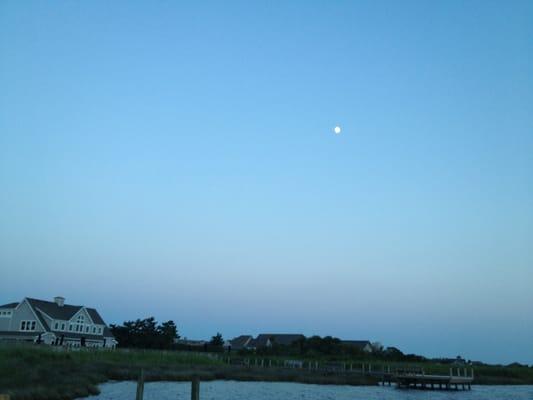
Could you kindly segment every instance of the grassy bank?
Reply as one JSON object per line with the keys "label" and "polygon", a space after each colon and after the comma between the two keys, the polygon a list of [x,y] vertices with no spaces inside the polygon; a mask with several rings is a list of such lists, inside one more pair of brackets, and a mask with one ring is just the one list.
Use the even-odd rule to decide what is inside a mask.
{"label": "grassy bank", "polygon": [[[6,393],[11,395],[13,400],[68,400],[98,393],[98,384],[110,380],[136,380],[141,369],[145,371],[146,381],[188,381],[194,376],[199,376],[201,380],[285,381],[292,382],[326,384],[373,385],[377,383],[376,378],[353,373],[310,371],[306,369],[267,368],[226,365],[218,358],[209,354],[171,351],[150,351],[132,350],[98,351],[85,349],[80,351],[70,351],[44,346],[19,345],[15,346],[0,346],[0,394]],[[498,366],[479,366],[474,369],[476,374],[475,384],[533,384],[533,368],[517,366],[506,367]],[[448,374],[450,366],[432,363],[409,364],[372,362],[373,371],[381,370],[383,366],[392,368],[421,367],[429,374]],[[355,369],[361,366],[361,361],[352,360]],[[272,365],[276,364],[283,358],[277,358]]]}
{"label": "grassy bank", "polygon": [[283,381],[307,383],[364,385],[377,384],[374,378],[348,374],[328,374],[299,370],[258,368],[226,365],[217,358],[210,355],[186,352],[146,351],[128,351],[124,350],[106,351],[85,350],[79,351],[65,351],[55,348],[43,346],[0,346],[0,394],[10,394],[13,400],[67,400],[99,393],[97,384],[110,380],[136,380],[140,370],[144,368],[146,381],[188,381],[194,376],[199,376],[201,380],[214,380],[225,379],[255,381]]}

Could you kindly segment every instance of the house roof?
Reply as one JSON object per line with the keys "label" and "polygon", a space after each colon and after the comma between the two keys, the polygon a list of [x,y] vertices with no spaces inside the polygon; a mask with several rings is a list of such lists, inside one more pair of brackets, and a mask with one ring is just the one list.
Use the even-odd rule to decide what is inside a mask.
{"label": "house roof", "polygon": [[70,320],[83,306],[78,306],[65,304],[61,307],[54,302],[47,301],[30,298],[26,298],[30,304],[34,309],[38,309],[43,312],[50,317],[54,319],[63,320]]}
{"label": "house roof", "polygon": [[254,341],[254,345],[257,347],[261,347],[266,346],[269,338],[272,344],[283,345],[290,345],[295,342],[306,337],[302,334],[260,334]]}
{"label": "house roof", "polygon": [[252,336],[250,335],[242,335],[230,340],[231,347],[235,349],[237,350],[246,347],[252,340]]}
{"label": "house roof", "polygon": [[105,323],[97,311],[93,308],[86,308],[91,318],[95,324],[105,325]]}
{"label": "house roof", "polygon": [[50,331],[50,328],[45,319],[42,315],[40,311],[39,310],[35,310],[35,313],[38,318],[40,322],[43,326],[46,331]]}
{"label": "house roof", "polygon": [[[69,321],[83,306],[71,305],[65,304],[62,306],[57,305],[55,302],[40,300],[31,298],[27,298],[28,301],[33,308],[44,313],[53,319]],[[86,308],[87,311],[92,320],[96,324],[105,325],[105,323],[97,311],[93,308]],[[42,319],[42,316],[39,318]]]}
{"label": "house roof", "polygon": [[15,303],[11,303],[5,304],[0,306],[0,309],[9,309],[16,308],[19,303],[17,302],[13,302]]}

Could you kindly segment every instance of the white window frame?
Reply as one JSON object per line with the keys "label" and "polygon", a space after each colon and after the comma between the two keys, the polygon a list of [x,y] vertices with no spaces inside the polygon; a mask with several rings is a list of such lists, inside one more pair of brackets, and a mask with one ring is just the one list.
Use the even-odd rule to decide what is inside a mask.
{"label": "white window frame", "polygon": [[36,325],[36,321],[34,320],[21,320],[20,322],[19,331],[27,332],[31,332],[35,331]]}

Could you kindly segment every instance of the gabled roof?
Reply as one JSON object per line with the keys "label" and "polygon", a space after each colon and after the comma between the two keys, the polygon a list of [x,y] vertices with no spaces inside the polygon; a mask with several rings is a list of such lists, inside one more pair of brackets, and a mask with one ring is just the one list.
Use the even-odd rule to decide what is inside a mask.
{"label": "gabled roof", "polygon": [[97,311],[93,308],[86,308],[86,309],[90,316],[94,324],[106,325],[105,324],[105,323]]}
{"label": "gabled roof", "polygon": [[255,339],[254,343],[256,347],[261,347],[266,346],[269,339],[272,344],[279,345],[290,345],[299,340],[306,337],[302,334],[261,334]]}
{"label": "gabled roof", "polygon": [[61,307],[54,302],[47,301],[29,298],[27,298],[28,301],[32,307],[32,308],[40,310],[50,317],[54,319],[63,320],[69,320],[83,307],[81,306],[69,305],[65,304]]}
{"label": "gabled roof", "polygon": [[35,310],[35,313],[43,327],[46,331],[50,331],[50,328],[47,323],[45,319],[42,315],[40,311],[39,310]]}
{"label": "gabled roof", "polygon": [[[54,302],[35,299],[31,298],[26,298],[34,310],[43,312],[52,319],[63,320],[68,321],[78,312],[84,307],[82,306],[71,305],[65,304],[60,306]],[[105,323],[95,308],[86,308],[87,311],[94,324],[105,325]]]}
{"label": "gabled roof", "polygon": [[249,345],[252,340],[252,336],[250,335],[242,335],[230,340],[231,347],[237,350],[244,348],[248,345]]}
{"label": "gabled roof", "polygon": [[16,308],[19,303],[17,302],[13,302],[15,303],[11,303],[5,304],[0,306],[0,309],[9,309]]}

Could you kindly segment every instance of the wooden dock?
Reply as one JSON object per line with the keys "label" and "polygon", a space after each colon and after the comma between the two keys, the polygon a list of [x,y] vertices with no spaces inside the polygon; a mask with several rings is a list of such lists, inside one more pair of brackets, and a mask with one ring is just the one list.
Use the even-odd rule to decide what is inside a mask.
{"label": "wooden dock", "polygon": [[424,373],[424,371],[410,371],[398,370],[389,378],[392,379],[396,382],[398,388],[408,388],[430,390],[470,390],[472,382],[474,378],[473,368],[468,375],[466,367],[465,369],[464,367],[462,375],[458,367],[456,375],[451,367],[449,375],[430,375]]}

